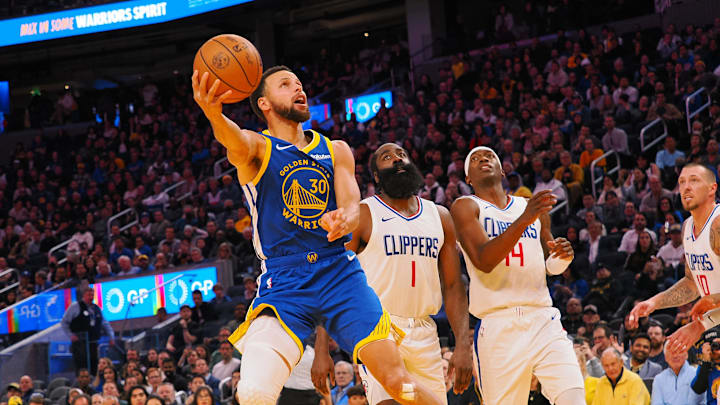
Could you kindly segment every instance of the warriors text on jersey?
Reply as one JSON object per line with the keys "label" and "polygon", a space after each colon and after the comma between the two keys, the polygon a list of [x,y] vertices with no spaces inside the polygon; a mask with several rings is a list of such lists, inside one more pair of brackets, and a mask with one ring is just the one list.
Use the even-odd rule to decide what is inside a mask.
{"label": "warriors text on jersey", "polygon": [[333,176],[334,158],[332,143],[329,139],[312,130],[312,141],[301,150],[286,141],[270,136],[268,131],[263,131],[266,141],[265,156],[262,166],[254,180],[242,187],[252,219],[253,229],[253,241],[256,253],[260,259],[283,256],[325,248],[342,247],[349,237],[344,237],[332,242],[327,242],[327,232],[320,227],[318,221],[324,213],[337,209]]}
{"label": "warriors text on jersey", "polygon": [[[547,286],[545,260],[540,238],[541,223],[538,219],[526,229],[510,253],[489,273],[482,272],[475,268],[466,252],[463,252],[470,277],[470,300],[469,305],[470,313],[479,318],[494,311],[509,307],[522,306],[549,307],[552,303]],[[500,208],[476,196],[472,195],[464,198],[473,198],[479,209],[479,220],[489,238],[493,239],[505,231],[524,211],[527,205],[527,200],[519,197],[508,196],[507,207]]]}
{"label": "warriors text on jersey", "polygon": [[686,220],[684,227],[683,241],[683,245],[686,262],[693,276],[693,279],[701,296],[720,293],[720,258],[714,253],[710,244],[710,229],[713,221],[720,213],[720,205],[716,205],[704,224],[695,224],[692,216]]}
{"label": "warriors text on jersey", "polygon": [[357,256],[366,274],[369,284],[378,295],[383,306],[391,315],[418,318],[436,314],[442,305],[442,295],[438,270],[439,253],[444,241],[444,233],[441,220],[436,206],[433,202],[416,197],[419,209],[414,215],[407,217],[394,210],[377,195],[361,201],[370,209],[372,224],[372,232],[363,251]]}

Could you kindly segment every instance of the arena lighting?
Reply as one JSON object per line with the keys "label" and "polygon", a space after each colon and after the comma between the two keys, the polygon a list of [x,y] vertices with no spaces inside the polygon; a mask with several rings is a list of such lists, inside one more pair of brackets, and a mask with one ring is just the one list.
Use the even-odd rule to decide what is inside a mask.
{"label": "arena lighting", "polygon": [[351,119],[350,114],[355,113],[358,122],[365,122],[374,117],[380,108],[380,100],[385,99],[387,109],[392,106],[393,93],[390,90],[381,92],[363,95],[346,99],[345,104],[347,119]]}
{"label": "arena lighting", "polygon": [[[181,306],[185,304],[193,306],[192,291],[199,290],[203,293],[203,301],[208,301],[215,297],[212,287],[217,283],[217,267],[206,267],[117,280],[110,279],[100,283],[91,284],[95,293],[94,301],[102,310],[103,316],[110,321],[124,320],[126,315],[131,319],[154,316],[159,307],[165,307],[169,314],[178,313]],[[59,323],[64,313],[71,303],[76,300],[76,287],[37,294],[22,302],[0,311],[0,335],[21,332],[27,332],[45,329]],[[180,275],[183,276],[154,291],[149,291]]]}
{"label": "arena lighting", "polygon": [[253,1],[253,0],[133,0],[102,5],[75,9],[4,20],[0,20],[0,47],[107,31],[148,25],[171,21]]}

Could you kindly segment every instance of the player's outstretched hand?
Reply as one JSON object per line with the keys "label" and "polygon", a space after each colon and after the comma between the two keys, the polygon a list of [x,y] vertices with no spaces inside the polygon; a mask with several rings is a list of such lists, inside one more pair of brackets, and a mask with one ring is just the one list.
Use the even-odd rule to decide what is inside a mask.
{"label": "player's outstretched hand", "polygon": [[656,304],[652,299],[648,299],[637,304],[632,310],[628,320],[630,327],[637,328],[639,323],[640,318],[649,316],[656,308]]}
{"label": "player's outstretched hand", "polygon": [[193,98],[209,119],[221,116],[223,101],[229,97],[232,93],[231,89],[218,96],[215,94],[220,84],[220,80],[216,79],[211,85],[209,89],[207,89],[209,73],[205,71],[201,77],[199,77],[199,72],[195,70],[191,79],[193,91]]}
{"label": "player's outstretched hand", "polygon": [[329,376],[331,386],[335,386],[334,369],[334,363],[328,352],[323,353],[316,352],[311,368],[311,379],[317,391],[324,395],[330,395],[330,389],[328,385],[328,378]]}
{"label": "player's outstretched hand", "polygon": [[571,261],[574,257],[574,251],[571,243],[567,239],[562,237],[558,237],[551,241],[547,241],[547,245],[550,251],[550,256],[554,256],[559,259],[564,260]]}
{"label": "player's outstretched hand", "polygon": [[691,319],[695,321],[697,320],[710,310],[716,308],[718,305],[714,299],[709,296],[703,297],[695,303],[690,312]]}
{"label": "player's outstretched hand", "polygon": [[331,242],[347,234],[349,232],[347,218],[342,207],[335,210],[327,212],[319,219],[319,224],[323,229],[327,231],[327,239]]}
{"label": "player's outstretched hand", "polygon": [[521,217],[524,217],[528,224],[535,222],[543,213],[548,213],[557,202],[557,199],[550,190],[544,190],[535,194],[529,199],[526,207]]}
{"label": "player's outstretched hand", "polygon": [[668,350],[671,355],[677,355],[687,351],[690,348],[698,341],[704,332],[706,330],[701,323],[697,321],[693,321],[679,329],[668,338]]}
{"label": "player's outstretched hand", "polygon": [[448,374],[451,375],[454,370],[454,384],[453,389],[455,394],[461,394],[468,388],[471,382],[473,373],[472,354],[470,348],[462,349],[458,346],[452,355],[449,361],[449,365]]}

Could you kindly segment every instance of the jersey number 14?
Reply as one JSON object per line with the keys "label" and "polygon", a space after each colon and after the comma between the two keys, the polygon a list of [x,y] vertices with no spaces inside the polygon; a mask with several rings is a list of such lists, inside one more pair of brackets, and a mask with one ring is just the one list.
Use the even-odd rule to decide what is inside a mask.
{"label": "jersey number 14", "polygon": [[512,258],[519,258],[519,264],[520,266],[524,266],[524,260],[523,247],[521,241],[514,246],[512,251],[506,256],[505,261],[506,266],[510,266],[511,257]]}

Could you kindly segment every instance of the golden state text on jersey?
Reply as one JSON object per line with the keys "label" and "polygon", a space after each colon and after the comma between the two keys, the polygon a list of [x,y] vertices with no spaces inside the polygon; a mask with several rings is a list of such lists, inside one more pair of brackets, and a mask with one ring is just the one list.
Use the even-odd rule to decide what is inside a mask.
{"label": "golden state text on jersey", "polygon": [[305,148],[299,149],[286,141],[270,136],[269,132],[264,131],[262,135],[266,138],[265,155],[257,177],[243,187],[249,210],[252,217],[254,246],[259,259],[265,259],[343,245],[349,238],[345,237],[333,242],[327,242],[327,232],[321,228],[318,222],[324,213],[337,209],[334,186],[334,155],[331,141],[317,132],[310,130],[305,133],[312,136],[312,140]]}

